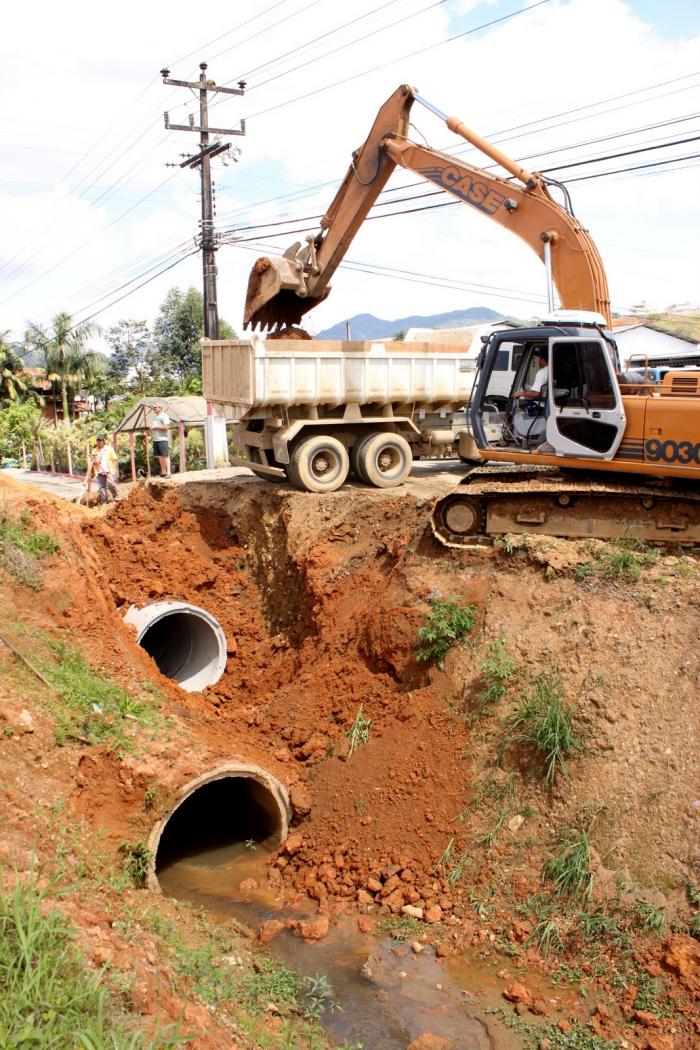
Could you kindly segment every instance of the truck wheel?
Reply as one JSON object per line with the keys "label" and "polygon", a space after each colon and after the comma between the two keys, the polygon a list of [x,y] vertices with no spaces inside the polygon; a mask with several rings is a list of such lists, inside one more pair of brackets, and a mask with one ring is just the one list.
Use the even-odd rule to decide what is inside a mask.
{"label": "truck wheel", "polygon": [[349,472],[349,458],[346,448],[338,439],[323,435],[318,435],[305,438],[293,451],[287,473],[292,484],[306,491],[317,492],[331,492],[340,487],[345,481]]}
{"label": "truck wheel", "polygon": [[378,433],[363,441],[357,457],[357,469],[361,477],[374,487],[385,488],[400,485],[407,477],[411,469],[413,458],[410,445],[401,435],[392,433]]}
{"label": "truck wheel", "polygon": [[376,435],[371,433],[359,437],[350,450],[350,470],[362,483],[369,484],[369,479],[363,472],[359,458],[361,452],[365,445]]}

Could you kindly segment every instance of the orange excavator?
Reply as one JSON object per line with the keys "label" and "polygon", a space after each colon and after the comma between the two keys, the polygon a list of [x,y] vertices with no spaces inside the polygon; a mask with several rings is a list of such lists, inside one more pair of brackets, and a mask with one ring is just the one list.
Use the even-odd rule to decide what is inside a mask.
{"label": "orange excavator", "polygon": [[[468,413],[469,439],[460,442],[460,455],[473,466],[458,488],[435,505],[432,521],[434,533],[447,546],[463,546],[479,534],[542,533],[551,535],[609,537],[625,533],[651,541],[698,542],[700,534],[700,372],[670,371],[656,384],[637,374],[622,374],[613,335],[605,270],[594,242],[574,214],[566,188],[540,174],[529,172],[456,119],[445,115],[412,88],[403,84],[381,107],[365,144],[353,154],[351,165],[316,235],[292,245],[282,256],[257,259],[249,279],[243,324],[286,332],[330,293],[330,279],[397,164],[441,188],[524,240],[545,263],[549,314],[541,325],[493,332],[479,355]],[[510,175],[505,178],[406,138],[412,103],[419,102]],[[510,388],[503,394],[503,371],[513,376]],[[550,187],[559,187],[564,204],[553,198]],[[563,308],[554,312],[554,286]]]}

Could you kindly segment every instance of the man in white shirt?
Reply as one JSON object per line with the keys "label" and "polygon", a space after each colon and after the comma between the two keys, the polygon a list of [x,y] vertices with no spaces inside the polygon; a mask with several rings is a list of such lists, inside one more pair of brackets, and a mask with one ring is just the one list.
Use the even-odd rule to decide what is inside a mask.
{"label": "man in white shirt", "polygon": [[530,388],[520,390],[511,395],[515,398],[527,398],[536,400],[540,400],[542,393],[542,388],[547,386],[548,378],[548,351],[545,347],[538,351],[537,357],[539,368],[535,376]]}
{"label": "man in white shirt", "polygon": [[153,452],[158,457],[162,478],[171,478],[170,467],[169,444],[169,430],[171,423],[162,403],[156,403],[155,408],[155,415],[150,426],[153,442]]}

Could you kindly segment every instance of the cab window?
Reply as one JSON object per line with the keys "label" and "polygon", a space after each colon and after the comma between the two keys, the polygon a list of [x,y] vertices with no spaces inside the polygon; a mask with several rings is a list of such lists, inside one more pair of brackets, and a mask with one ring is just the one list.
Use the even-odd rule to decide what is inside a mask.
{"label": "cab window", "polygon": [[554,344],[552,383],[554,394],[554,402],[557,407],[611,409],[616,408],[616,398],[605,353],[599,342],[590,342],[583,341],[563,344]]}

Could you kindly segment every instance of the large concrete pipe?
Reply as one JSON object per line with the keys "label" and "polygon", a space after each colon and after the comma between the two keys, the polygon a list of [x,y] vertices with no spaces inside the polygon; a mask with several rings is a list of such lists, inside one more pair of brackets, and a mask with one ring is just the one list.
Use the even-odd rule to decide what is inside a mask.
{"label": "large concrete pipe", "polygon": [[203,849],[252,840],[269,842],[275,847],[286,841],[291,817],[291,807],[287,790],[281,782],[260,766],[235,759],[206,772],[181,786],[165,815],[154,826],[148,839],[150,861],[147,882],[150,889],[160,890],[156,873],[175,859],[198,853]]}
{"label": "large concrete pipe", "polygon": [[131,606],[124,618],[125,623],[133,625],[137,631],[137,642],[152,657],[162,674],[174,680],[186,691],[199,691],[218,681],[226,667],[227,645],[224,633],[217,620],[203,609],[185,602],[165,601],[151,604],[142,608]]}

